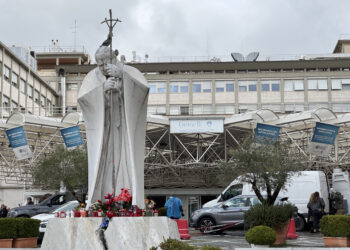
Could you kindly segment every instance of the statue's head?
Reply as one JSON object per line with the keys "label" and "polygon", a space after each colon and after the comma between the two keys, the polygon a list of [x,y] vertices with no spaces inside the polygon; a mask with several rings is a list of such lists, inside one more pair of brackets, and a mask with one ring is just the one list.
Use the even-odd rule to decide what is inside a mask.
{"label": "statue's head", "polygon": [[106,46],[102,46],[98,48],[95,54],[95,59],[98,66],[101,71],[104,75],[107,75],[107,73],[105,69],[105,66],[108,64],[116,64],[117,60],[117,54],[115,53],[118,53],[117,50],[113,53],[112,54],[112,63],[110,57],[111,57],[110,52],[110,47]]}

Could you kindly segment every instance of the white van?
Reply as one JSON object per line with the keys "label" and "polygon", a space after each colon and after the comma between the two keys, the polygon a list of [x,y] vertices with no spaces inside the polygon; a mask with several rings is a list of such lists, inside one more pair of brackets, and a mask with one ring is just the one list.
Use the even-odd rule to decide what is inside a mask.
{"label": "white van", "polygon": [[[302,171],[295,174],[287,183],[284,190],[282,190],[279,194],[280,197],[288,197],[288,201],[296,205],[298,209],[298,213],[300,221],[295,224],[298,224],[298,230],[302,230],[306,222],[308,212],[307,205],[309,201],[311,193],[318,191],[325,202],[326,206],[325,211],[327,214],[329,211],[329,198],[328,185],[327,180],[325,174],[321,171]],[[250,195],[254,193],[250,184],[246,183],[242,183],[239,178],[235,179],[217,198],[204,204],[203,207],[210,207],[222,202],[232,197],[239,195]]]}

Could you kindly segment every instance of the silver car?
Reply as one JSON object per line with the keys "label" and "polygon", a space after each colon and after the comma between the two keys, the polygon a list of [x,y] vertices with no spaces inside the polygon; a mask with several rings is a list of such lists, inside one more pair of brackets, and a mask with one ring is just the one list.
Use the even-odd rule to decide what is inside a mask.
{"label": "silver car", "polygon": [[[203,232],[221,231],[226,226],[230,227],[239,225],[242,226],[244,225],[244,212],[248,210],[252,206],[260,203],[259,199],[254,195],[239,195],[219,204],[212,207],[207,207],[194,211],[191,216],[190,221],[190,226],[199,229]],[[279,202],[280,198],[277,198],[276,201]]]}

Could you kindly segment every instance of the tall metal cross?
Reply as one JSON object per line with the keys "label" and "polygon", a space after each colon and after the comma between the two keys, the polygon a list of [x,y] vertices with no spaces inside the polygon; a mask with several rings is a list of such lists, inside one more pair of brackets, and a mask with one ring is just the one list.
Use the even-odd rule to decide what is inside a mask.
{"label": "tall metal cross", "polygon": [[113,29],[117,22],[121,22],[122,21],[117,18],[118,19],[113,19],[112,16],[112,11],[113,10],[109,9],[109,13],[110,17],[109,19],[105,18],[105,20],[101,22],[101,24],[106,23],[109,29],[108,40],[109,40],[110,52],[110,58],[112,64],[113,53],[112,46]]}

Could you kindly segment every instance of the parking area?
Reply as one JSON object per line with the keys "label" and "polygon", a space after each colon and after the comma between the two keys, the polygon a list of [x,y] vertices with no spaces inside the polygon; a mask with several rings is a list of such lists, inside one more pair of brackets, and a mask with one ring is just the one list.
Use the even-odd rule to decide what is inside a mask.
{"label": "parking area", "polygon": [[[211,234],[203,234],[196,230],[190,230],[191,239],[184,241],[191,245],[196,246],[204,246],[206,245],[220,247],[224,250],[228,250],[240,248],[250,248],[250,245],[246,241],[244,236],[246,231],[240,230],[226,230],[223,234],[219,235]],[[319,232],[314,234],[307,232],[298,232],[298,238],[296,239],[287,240],[287,248],[317,248],[324,247],[322,236]]]}

